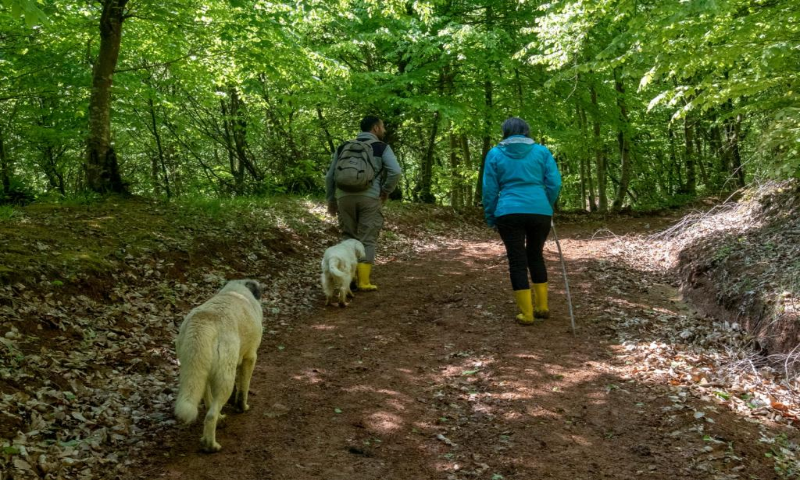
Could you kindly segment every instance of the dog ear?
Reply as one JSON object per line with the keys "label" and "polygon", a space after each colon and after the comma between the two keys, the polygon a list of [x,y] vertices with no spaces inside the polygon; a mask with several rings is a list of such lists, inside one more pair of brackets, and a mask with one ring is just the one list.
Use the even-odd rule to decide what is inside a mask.
{"label": "dog ear", "polygon": [[262,295],[262,287],[258,281],[252,280],[245,280],[244,285],[249,289],[256,300],[260,300]]}

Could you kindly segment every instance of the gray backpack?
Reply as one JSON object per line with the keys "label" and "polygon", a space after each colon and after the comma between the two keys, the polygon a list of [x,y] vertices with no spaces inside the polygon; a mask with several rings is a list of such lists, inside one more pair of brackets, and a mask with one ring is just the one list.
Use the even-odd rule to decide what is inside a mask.
{"label": "gray backpack", "polygon": [[346,143],[338,157],[335,168],[334,175],[334,180],[337,187],[343,191],[350,193],[363,192],[370,188],[377,172],[376,171],[372,144],[374,140],[367,141],[353,140]]}

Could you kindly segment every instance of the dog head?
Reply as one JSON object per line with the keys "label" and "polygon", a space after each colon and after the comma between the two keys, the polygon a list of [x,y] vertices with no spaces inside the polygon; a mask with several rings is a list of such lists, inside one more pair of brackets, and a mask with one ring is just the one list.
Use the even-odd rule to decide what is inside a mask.
{"label": "dog head", "polygon": [[357,259],[362,259],[366,256],[365,252],[365,248],[362,243],[358,240],[354,239],[351,239],[344,241],[349,244],[356,254]]}
{"label": "dog head", "polygon": [[263,293],[263,286],[258,281],[250,279],[241,279],[237,280],[231,280],[226,283],[219,293],[230,291],[242,292],[242,287],[246,288],[256,300],[260,300]]}
{"label": "dog head", "polygon": [[260,300],[263,293],[263,288],[261,284],[255,280],[247,279],[243,281],[244,286],[248,288],[256,300]]}

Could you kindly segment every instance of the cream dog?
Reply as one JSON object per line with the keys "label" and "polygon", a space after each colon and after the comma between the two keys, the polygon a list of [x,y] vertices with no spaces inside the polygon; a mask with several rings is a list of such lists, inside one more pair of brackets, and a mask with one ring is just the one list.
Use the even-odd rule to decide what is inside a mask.
{"label": "cream dog", "polygon": [[358,259],[365,257],[365,250],[363,245],[360,241],[353,239],[347,239],[329,248],[325,252],[321,265],[322,269],[321,280],[322,288],[326,296],[326,306],[332,304],[335,293],[340,307],[348,306],[347,297],[353,295],[349,285],[356,277]]}
{"label": "cream dog", "polygon": [[180,362],[180,380],[174,414],[185,423],[192,423],[198,415],[198,405],[202,397],[207,408],[201,442],[203,449],[209,452],[219,451],[221,447],[215,440],[216,425],[223,405],[231,398],[233,404],[241,412],[248,410],[247,398],[249,386],[263,332],[262,320],[263,316],[260,300],[262,286],[255,280],[234,280],[227,283],[216,295],[189,313],[181,325],[176,342],[177,355]]}

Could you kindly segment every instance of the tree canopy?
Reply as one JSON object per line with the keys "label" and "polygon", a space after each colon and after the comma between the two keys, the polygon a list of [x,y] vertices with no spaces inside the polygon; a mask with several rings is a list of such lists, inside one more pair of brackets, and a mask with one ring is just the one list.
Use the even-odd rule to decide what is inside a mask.
{"label": "tree canopy", "polygon": [[500,139],[500,123],[510,115],[529,121],[533,138],[552,149],[565,179],[561,207],[600,210],[667,205],[695,195],[731,191],[756,179],[800,177],[800,3],[792,0],[567,0],[550,2],[495,0],[372,1],[366,0],[267,2],[260,0],[214,0],[163,2],[148,0],[97,0],[93,2],[4,0],[0,4],[0,175],[3,201],[20,201],[48,193],[67,196],[88,190],[160,196],[268,194],[286,192],[318,193],[334,147],[355,135],[361,116],[375,113],[383,118],[404,171],[401,194],[409,200],[464,206],[479,202],[481,162],[487,151]]}

